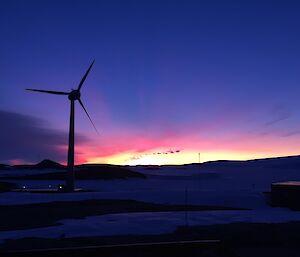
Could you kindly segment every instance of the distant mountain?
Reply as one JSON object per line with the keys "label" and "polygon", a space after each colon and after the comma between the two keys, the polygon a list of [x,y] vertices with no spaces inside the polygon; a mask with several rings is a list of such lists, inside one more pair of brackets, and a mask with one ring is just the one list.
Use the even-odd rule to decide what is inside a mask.
{"label": "distant mountain", "polygon": [[12,167],[19,169],[50,169],[61,170],[65,170],[66,168],[67,167],[59,163],[46,159],[36,164],[33,164],[15,165]]}
{"label": "distant mountain", "polygon": [[63,165],[59,163],[46,159],[44,160],[39,163],[35,165],[35,169],[58,169],[62,170],[66,169],[66,166]]}

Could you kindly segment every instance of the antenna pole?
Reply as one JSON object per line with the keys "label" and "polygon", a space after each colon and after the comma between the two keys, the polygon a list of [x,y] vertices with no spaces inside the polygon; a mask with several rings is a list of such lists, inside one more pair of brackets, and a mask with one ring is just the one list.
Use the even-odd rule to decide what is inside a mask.
{"label": "antenna pole", "polygon": [[68,168],[66,182],[66,190],[69,192],[73,192],[74,190],[74,110],[75,112],[74,107],[75,100],[70,100],[71,104],[70,117],[69,138],[68,153]]}
{"label": "antenna pole", "polygon": [[188,189],[186,186],[185,191],[185,226],[187,227],[189,226],[188,221]]}

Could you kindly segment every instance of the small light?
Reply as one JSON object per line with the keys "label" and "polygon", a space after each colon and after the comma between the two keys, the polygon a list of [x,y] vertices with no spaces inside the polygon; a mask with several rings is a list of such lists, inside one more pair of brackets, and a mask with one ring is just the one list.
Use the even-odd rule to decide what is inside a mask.
{"label": "small light", "polygon": [[25,186],[21,187],[24,189],[27,187]]}

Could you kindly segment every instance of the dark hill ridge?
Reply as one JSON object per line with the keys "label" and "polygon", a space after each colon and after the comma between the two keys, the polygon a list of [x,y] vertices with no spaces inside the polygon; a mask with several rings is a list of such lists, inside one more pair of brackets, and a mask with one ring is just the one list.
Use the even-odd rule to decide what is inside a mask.
{"label": "dark hill ridge", "polygon": [[79,165],[75,166],[76,178],[83,179],[89,179],[89,177],[92,177],[102,179],[109,179],[112,173],[117,178],[127,178],[131,177],[142,178],[146,178],[146,176],[138,172],[133,171],[124,167],[115,165],[97,164],[81,164],[83,165]]}
{"label": "dark hill ridge", "polygon": [[[201,167],[210,168],[229,168],[258,167],[267,168],[290,169],[300,169],[300,155],[294,156],[278,157],[258,159],[248,160],[226,160],[210,161],[201,163]],[[177,168],[181,168],[195,166],[199,167],[199,163],[190,163],[192,164],[172,165],[138,165],[134,167],[139,167],[151,170],[157,170],[163,167],[172,168],[172,167]]]}
{"label": "dark hill ridge", "polygon": [[256,159],[244,161],[236,161],[224,160],[207,162],[202,164],[205,167],[215,167],[213,168],[222,167],[235,168],[242,167],[240,168],[247,167],[258,167],[263,168],[284,169],[299,169],[300,171],[300,157],[298,154],[297,156],[277,157],[272,158]]}
{"label": "dark hill ridge", "polygon": [[[242,161],[221,160],[217,161],[212,161],[201,163],[201,167],[206,168],[246,168],[244,167],[250,168],[261,167],[259,168],[286,169],[300,169],[300,156],[277,157],[273,158],[257,159]],[[132,177],[145,177],[143,174],[132,171],[131,166],[126,166],[103,164],[83,164],[74,166],[79,179],[101,178],[104,179],[111,177],[113,172],[116,178],[124,177],[122,178]],[[3,164],[0,165],[0,170],[28,169],[37,170],[45,169],[56,170],[59,172],[53,172],[48,174],[49,177],[59,177],[63,176],[60,171],[67,170],[66,166],[50,160],[44,160],[36,164],[28,164],[11,166]],[[156,165],[139,165],[134,167],[143,167],[146,169],[159,169],[162,167],[168,167],[181,168],[200,165],[197,162],[192,164],[176,165],[164,165],[160,166]],[[38,174],[34,175],[31,175],[33,179],[36,178],[46,176],[46,174]]]}
{"label": "dark hill ridge", "polygon": [[[140,178],[146,178],[146,176],[138,172],[133,171],[124,167],[115,165],[99,164],[84,164],[80,165],[75,165],[75,178],[81,180],[86,180],[109,179],[117,179]],[[49,160],[45,160],[35,165],[16,165],[12,168],[19,169],[25,169],[38,170],[42,169],[57,170],[47,173],[38,174],[22,175],[5,177],[5,179],[28,180],[64,180],[66,177],[66,173],[61,171],[66,171],[67,167],[61,164]]]}
{"label": "dark hill ridge", "polygon": [[36,164],[29,164],[19,165],[15,165],[12,167],[19,169],[50,169],[61,170],[65,170],[66,168],[67,167],[59,163],[46,159]]}

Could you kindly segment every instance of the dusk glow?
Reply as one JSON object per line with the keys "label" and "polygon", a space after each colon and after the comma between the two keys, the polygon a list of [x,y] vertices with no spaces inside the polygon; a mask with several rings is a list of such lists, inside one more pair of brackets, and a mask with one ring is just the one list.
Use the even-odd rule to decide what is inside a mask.
{"label": "dusk glow", "polygon": [[2,149],[0,162],[12,163],[35,162],[47,157],[66,164],[67,153],[69,106],[65,99],[48,95],[39,96],[26,92],[24,88],[35,88],[66,91],[76,87],[91,61],[95,58],[96,62],[85,84],[82,98],[100,133],[96,134],[82,110],[77,106],[75,119],[76,133],[75,162],[103,163],[137,165],[142,164],[177,164],[199,162],[197,153],[201,152],[201,162],[222,159],[243,160],[248,159],[299,154],[300,144],[300,101],[300,60],[299,5],[296,0],[282,7],[280,1],[238,1],[234,2],[216,1],[204,3],[200,1],[168,1],[106,1],[89,1],[89,5],[83,1],[29,1],[20,2],[5,1],[0,10],[1,30],[1,52],[0,67],[2,72],[0,78],[2,92],[0,96],[1,140]]}

